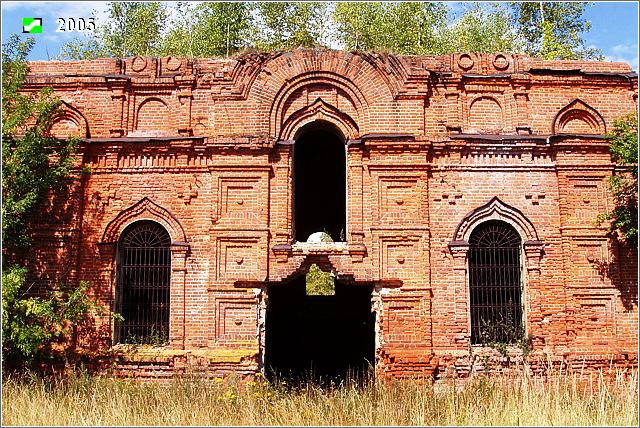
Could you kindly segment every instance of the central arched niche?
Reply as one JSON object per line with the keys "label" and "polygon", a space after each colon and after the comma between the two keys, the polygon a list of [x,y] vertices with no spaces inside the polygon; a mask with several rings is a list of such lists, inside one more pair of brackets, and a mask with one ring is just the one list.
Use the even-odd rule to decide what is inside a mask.
{"label": "central arched niche", "polygon": [[293,156],[293,188],[294,232],[295,240],[299,242],[306,242],[311,234],[318,232],[325,232],[329,234],[334,242],[346,241],[346,153],[345,138],[335,126],[328,122],[317,120],[302,127],[296,134]]}

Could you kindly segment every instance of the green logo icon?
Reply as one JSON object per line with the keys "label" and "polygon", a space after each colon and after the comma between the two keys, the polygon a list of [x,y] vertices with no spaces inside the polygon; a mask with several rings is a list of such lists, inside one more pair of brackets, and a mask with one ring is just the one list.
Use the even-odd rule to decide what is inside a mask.
{"label": "green logo icon", "polygon": [[22,18],[23,29],[22,33],[32,33],[30,34],[38,33],[42,33],[42,18]]}

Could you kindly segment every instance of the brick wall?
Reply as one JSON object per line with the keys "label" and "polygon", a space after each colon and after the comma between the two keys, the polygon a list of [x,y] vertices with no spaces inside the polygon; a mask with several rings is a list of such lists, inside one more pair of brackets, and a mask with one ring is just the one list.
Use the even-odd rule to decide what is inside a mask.
{"label": "brick wall", "polygon": [[[126,226],[139,219],[155,220],[167,229],[172,241],[170,344],[144,362],[119,351],[119,371],[145,375],[156,361],[164,374],[194,362],[200,371],[245,373],[262,367],[268,286],[305,272],[313,261],[330,267],[342,281],[373,285],[372,309],[376,314],[376,369],[381,375],[404,376],[471,372],[478,349],[470,347],[468,263],[468,239],[475,226],[493,218],[510,223],[522,237],[522,270],[526,330],[534,336],[532,361],[588,362],[590,368],[637,365],[637,249],[623,248],[607,237],[606,225],[597,225],[596,216],[613,208],[605,180],[614,170],[603,135],[616,118],[637,109],[637,75],[624,63],[545,61],[520,56],[465,54],[426,57],[316,50],[297,50],[224,59],[135,58],[112,60],[32,63],[26,91],[50,85],[64,102],[63,113],[50,131],[61,138],[76,133],[83,137],[80,162],[92,170],[68,196],[56,198],[38,233],[37,268],[44,277],[91,281],[93,293],[110,309],[114,302],[117,240]],[[347,243],[312,245],[292,242],[292,142],[304,126],[315,121],[329,122],[347,140]],[[109,317],[97,319],[108,344],[112,327]]]}

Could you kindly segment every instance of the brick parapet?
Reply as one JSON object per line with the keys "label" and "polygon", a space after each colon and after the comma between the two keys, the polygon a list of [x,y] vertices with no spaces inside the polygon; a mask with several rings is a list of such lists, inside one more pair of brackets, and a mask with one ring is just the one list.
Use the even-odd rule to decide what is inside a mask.
{"label": "brick parapet", "polygon": [[[67,62],[32,62],[26,88],[33,89],[46,85],[55,87],[59,95],[89,121],[92,137],[154,134],[206,136],[213,139],[262,135],[278,139],[283,115],[289,115],[303,104],[301,94],[311,103],[318,97],[356,121],[359,135],[377,132],[405,132],[437,138],[449,132],[497,132],[501,134],[550,134],[553,128],[553,115],[576,98],[596,109],[609,124],[623,99],[629,110],[634,110],[637,97],[637,77],[627,64],[577,61],[544,61],[520,56],[460,54],[436,57],[409,57],[375,54],[356,54],[334,51],[297,50],[292,52],[252,55],[237,59],[133,58],[121,60],[104,60]],[[149,122],[144,109],[155,104],[165,111],[162,123]],[[111,107],[108,123],[96,113],[98,104]],[[496,123],[487,123],[483,111],[492,112]],[[585,87],[578,97],[568,88]],[[378,114],[385,111],[385,125],[381,128]],[[247,107],[254,113],[248,117],[241,112]],[[333,88],[334,94],[323,94],[324,88]],[[311,80],[313,90],[304,89]]]}

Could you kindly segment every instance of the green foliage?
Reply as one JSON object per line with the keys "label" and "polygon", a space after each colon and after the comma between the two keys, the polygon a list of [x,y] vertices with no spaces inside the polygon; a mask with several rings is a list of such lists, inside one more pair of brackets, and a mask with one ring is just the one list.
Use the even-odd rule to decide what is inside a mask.
{"label": "green foliage", "polygon": [[582,35],[590,30],[591,24],[583,16],[586,7],[588,7],[593,3],[585,2],[511,2],[510,5],[514,12],[515,16],[514,24],[523,39],[525,53],[531,56],[547,59],[602,59],[601,53],[596,49],[586,48]]}
{"label": "green foliage", "polygon": [[165,345],[169,342],[168,332],[164,329],[160,328],[156,328],[155,324],[152,324],[150,333],[146,335],[129,334],[122,343],[138,345],[145,345],[160,346]]}
{"label": "green foliage", "polygon": [[72,40],[66,43],[61,47],[61,51],[57,58],[59,60],[90,60],[102,57],[107,57],[111,56],[105,49],[98,37],[89,39],[85,39],[78,37],[74,37]]}
{"label": "green foliage", "polygon": [[533,349],[533,342],[535,338],[535,336],[531,334],[527,334],[529,335],[524,335],[517,341],[517,345],[521,350],[523,352],[523,356],[526,358],[528,357]]}
{"label": "green foliage", "polygon": [[624,169],[623,173],[613,175],[609,180],[609,185],[614,197],[615,207],[612,212],[599,216],[600,220],[611,220],[611,229],[621,241],[628,243],[632,247],[636,247],[638,242],[638,138],[637,134],[638,122],[637,113],[631,113],[614,121],[613,130],[604,136],[609,140],[612,160]]}
{"label": "green foliage", "polygon": [[411,2],[338,2],[332,17],[336,27],[336,36],[346,49],[362,51],[369,50],[379,50],[405,54],[445,53],[446,49],[446,39],[447,11],[443,3]]}
{"label": "green foliage", "polygon": [[312,263],[306,276],[306,295],[335,295],[335,284],[334,279],[331,273],[322,271],[320,267]]}
{"label": "green foliage", "polygon": [[176,7],[176,17],[171,23],[171,28],[163,38],[161,51],[163,55],[198,57],[227,56],[237,52],[247,46],[247,41],[250,36],[252,7],[250,3],[242,2],[212,2],[202,3],[194,7],[191,3],[179,2]]}
{"label": "green foliage", "polygon": [[458,21],[448,36],[446,44],[449,52],[479,52],[483,53],[498,52],[517,52],[521,50],[517,40],[517,35],[512,25],[512,18],[508,9],[499,4],[491,4],[473,3]]}
{"label": "green foliage", "polygon": [[41,304],[39,299],[22,297],[22,291],[25,284],[27,272],[26,268],[16,266],[8,269],[3,269],[2,276],[2,344],[3,358],[22,357],[28,364],[32,361],[43,343],[50,339],[50,334],[40,322],[40,318],[51,312],[49,306]]}
{"label": "green foliage", "polygon": [[57,288],[47,298],[27,296],[28,288],[26,282],[28,269],[16,265],[3,270],[2,275],[2,354],[4,359],[27,366],[36,361],[52,357],[53,345],[76,341],[77,328],[87,322],[89,314],[93,312],[101,313],[101,307],[87,296],[88,282],[81,282],[80,286],[66,293]]}
{"label": "green foliage", "polygon": [[246,49],[272,50],[333,45],[343,49],[361,51],[374,50],[405,54],[444,54],[454,52],[496,52],[523,53],[548,59],[602,59],[599,51],[585,47],[583,36],[591,27],[582,15],[590,3],[578,2],[512,2],[506,5],[493,3],[472,3],[457,20],[443,2],[204,2],[196,5],[189,2],[170,4],[155,2],[109,2],[109,22],[88,39],[77,38],[63,47],[60,59],[89,59],[101,56],[122,57],[137,55],[154,55],[200,57],[228,56]]}
{"label": "green foliage", "polygon": [[51,88],[46,88],[37,93],[21,93],[28,71],[26,58],[34,42],[32,38],[22,42],[15,34],[2,48],[2,122],[2,163],[3,195],[2,216],[3,251],[2,294],[2,353],[4,361],[19,365],[28,365],[51,354],[52,346],[69,340],[75,344],[77,328],[88,320],[87,315],[98,307],[86,294],[88,283],[80,283],[79,287],[62,292],[60,284],[47,297],[36,297],[30,294],[31,285],[27,285],[29,255],[31,223],[40,213],[51,192],[60,190],[70,183],[78,140],[72,139],[61,141],[49,136],[48,132],[59,110],[60,102],[53,94]]}
{"label": "green foliage", "polygon": [[382,45],[378,38],[380,33],[374,31],[374,28],[381,23],[382,19],[383,10],[381,2],[366,2],[362,3],[348,2],[339,2],[336,6],[332,18],[336,26],[337,37],[346,50],[353,50],[362,51],[374,49]]}
{"label": "green foliage", "polygon": [[21,42],[17,36],[13,36],[3,47],[2,102],[2,160],[3,198],[2,215],[3,253],[11,255],[28,249],[30,242],[28,235],[28,224],[48,195],[49,191],[62,188],[69,183],[69,176],[75,160],[74,154],[78,144],[77,138],[61,141],[47,135],[54,117],[59,110],[60,102],[52,93],[51,88],[45,88],[37,93],[26,94],[20,92],[28,71],[25,59],[34,42],[32,38]]}
{"label": "green foliage", "polygon": [[327,34],[326,25],[329,19],[327,2],[257,2],[256,6],[256,19],[254,23],[253,46],[261,50],[290,49],[301,47],[313,47],[326,43],[324,39]]}
{"label": "green foliage", "polygon": [[162,31],[165,27],[168,17],[167,6],[161,2],[109,2],[109,19],[106,24],[100,27],[88,41],[77,38],[63,46],[59,59],[92,59],[100,57],[117,57],[121,58],[137,55],[154,56],[160,54],[160,47],[162,40]]}
{"label": "green foliage", "polygon": [[483,345],[496,349],[502,356],[507,356],[508,345],[519,345],[527,355],[531,352],[532,336],[525,336],[524,327],[515,321],[509,311],[505,317],[488,320],[481,319],[480,340]]}
{"label": "green foliage", "polygon": [[620,165],[625,166],[635,179],[637,179],[638,173],[637,167],[638,157],[638,138],[637,133],[638,129],[638,114],[634,112],[615,120],[612,132],[605,135],[610,141],[610,149],[613,161]]}

